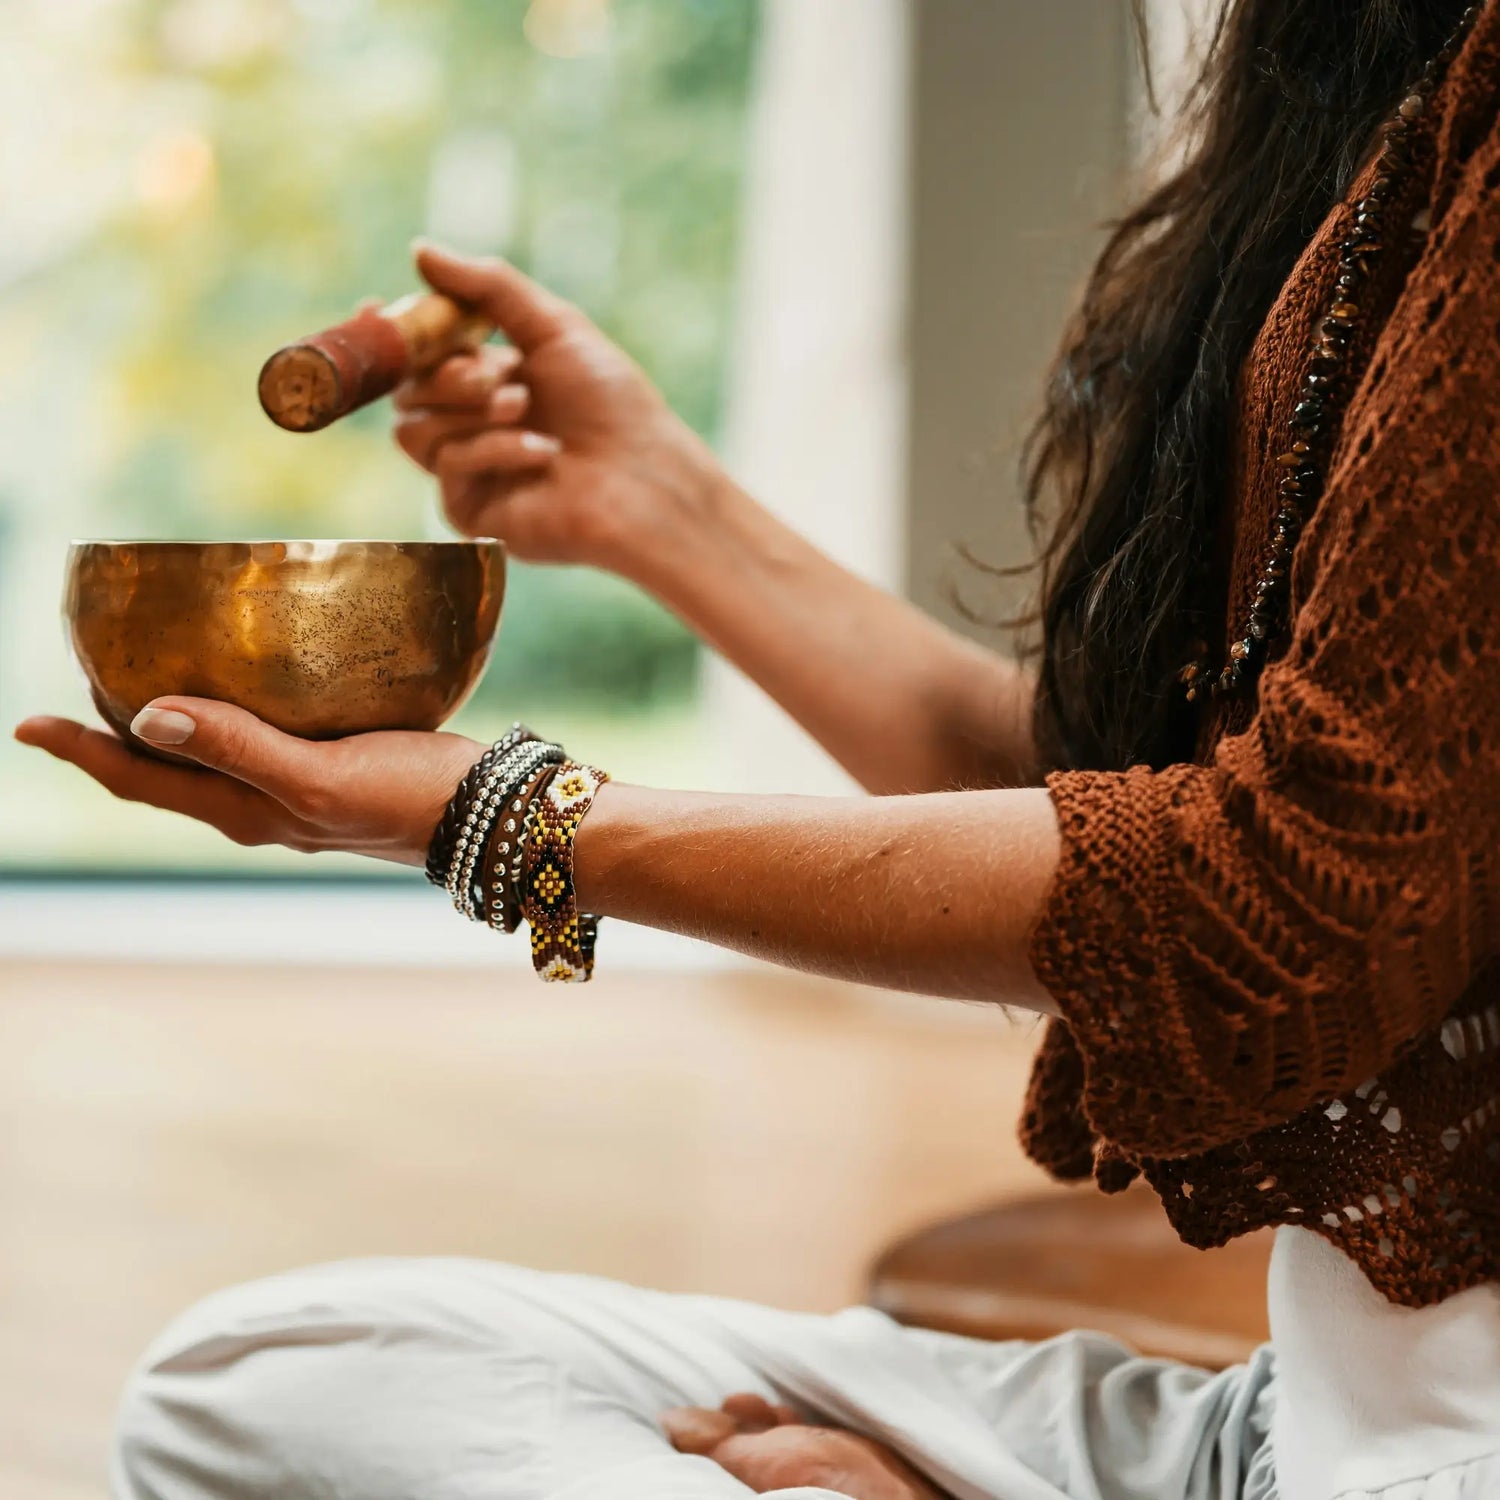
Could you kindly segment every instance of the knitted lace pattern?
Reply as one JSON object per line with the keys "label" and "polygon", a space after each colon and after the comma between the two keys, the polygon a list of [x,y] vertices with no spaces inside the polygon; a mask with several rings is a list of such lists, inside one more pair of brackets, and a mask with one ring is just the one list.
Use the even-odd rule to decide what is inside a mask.
{"label": "knitted lace pattern", "polygon": [[[1420,1306],[1500,1275],[1500,276],[1500,0],[1493,0],[1432,100],[1437,138],[1410,190],[1423,247],[1395,260],[1358,389],[1352,394],[1320,502],[1295,555],[1291,627],[1249,705],[1219,710],[1198,760],[1157,771],[1057,772],[1050,779],[1064,853],[1031,946],[1034,968],[1059,1005],[1036,1064],[1021,1130],[1029,1154],[1060,1178],[1094,1177],[1108,1191],[1144,1174],[1185,1242],[1208,1247],[1269,1224],[1301,1224],[1342,1247],[1391,1301]],[[1275,435],[1284,432],[1315,323],[1323,314],[1359,184],[1310,244],[1267,320],[1243,374],[1230,483],[1235,526],[1225,632],[1245,616],[1276,503]]]}

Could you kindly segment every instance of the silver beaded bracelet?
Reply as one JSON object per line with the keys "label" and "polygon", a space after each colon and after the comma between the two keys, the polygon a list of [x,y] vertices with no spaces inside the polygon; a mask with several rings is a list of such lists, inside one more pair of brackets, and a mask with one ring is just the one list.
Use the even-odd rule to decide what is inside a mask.
{"label": "silver beaded bracelet", "polygon": [[494,763],[476,789],[455,840],[445,884],[451,898],[462,911],[463,876],[466,869],[472,870],[471,851],[483,841],[483,827],[490,818],[497,789],[502,786],[509,769],[538,742],[528,741],[510,747]]}
{"label": "silver beaded bracelet", "polygon": [[[506,803],[515,801],[516,795],[543,765],[561,763],[565,756],[561,746],[533,739],[517,746],[503,756],[483,783],[456,842],[447,887],[457,910],[470,920],[486,921],[482,863],[496,823],[501,820]],[[524,807],[512,807],[503,817],[513,833],[516,819]],[[481,872],[477,889],[475,877],[477,869]]]}
{"label": "silver beaded bracelet", "polygon": [[502,755],[494,764],[477,787],[454,844],[445,886],[457,909],[464,912],[469,900],[469,882],[476,853],[486,838],[508,775],[522,758],[530,759],[525,746],[518,746]]}

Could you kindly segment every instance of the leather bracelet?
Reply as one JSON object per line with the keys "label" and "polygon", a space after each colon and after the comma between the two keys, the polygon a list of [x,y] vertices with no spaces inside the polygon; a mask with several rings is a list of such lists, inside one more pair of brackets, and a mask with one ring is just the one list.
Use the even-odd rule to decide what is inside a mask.
{"label": "leather bracelet", "polygon": [[527,726],[517,721],[508,733],[482,754],[464,775],[436,827],[429,843],[425,869],[428,880],[437,887],[445,887],[458,834],[482,784],[502,756],[519,744],[538,738]]}
{"label": "leather bracelet", "polygon": [[578,912],[573,877],[573,858],[576,835],[599,787],[610,778],[601,770],[566,761],[531,805],[526,822],[527,840],[522,891],[524,914],[530,928],[533,965],[541,979],[551,982],[585,982],[592,977],[598,918]]}
{"label": "leather bracelet", "polygon": [[511,814],[520,814],[513,819],[508,817],[493,834],[487,860],[486,895],[488,906],[487,921],[491,929],[512,935],[523,922],[521,883],[527,838],[527,823],[530,808],[557,772],[557,764],[548,764],[541,767],[517,793],[511,804]]}
{"label": "leather bracelet", "polygon": [[560,765],[566,758],[562,747],[540,740],[529,740],[514,747],[503,756],[481,786],[458,834],[446,887],[459,912],[471,920],[484,920],[484,862],[496,823],[514,823],[523,812],[525,804],[514,810],[507,805],[543,765]]}

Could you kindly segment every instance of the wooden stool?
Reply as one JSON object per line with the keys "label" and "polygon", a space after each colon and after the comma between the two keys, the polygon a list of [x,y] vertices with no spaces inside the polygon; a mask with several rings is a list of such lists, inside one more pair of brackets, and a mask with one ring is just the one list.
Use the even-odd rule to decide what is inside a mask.
{"label": "wooden stool", "polygon": [[1186,1246],[1174,1234],[1154,1193],[1142,1187],[1109,1197],[1089,1188],[1023,1199],[931,1227],[899,1241],[881,1256],[871,1272],[869,1301],[902,1323],[989,1339],[1043,1339],[1073,1329],[1092,1329],[1113,1335],[1143,1352],[1215,1369],[1239,1362],[1267,1338],[1266,1281],[1272,1231],[1262,1231],[1206,1253]]}

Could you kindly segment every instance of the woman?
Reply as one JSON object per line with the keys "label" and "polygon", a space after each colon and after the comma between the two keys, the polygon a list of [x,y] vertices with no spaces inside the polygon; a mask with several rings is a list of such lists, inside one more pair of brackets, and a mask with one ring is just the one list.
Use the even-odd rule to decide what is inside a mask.
{"label": "woman", "polygon": [[[1046,561],[1041,668],[1035,682],[837,570],[738,491],[630,363],[575,311],[507,267],[420,250],[430,284],[490,311],[514,347],[456,359],[401,393],[400,444],[439,478],[449,518],[534,560],[590,563],[637,581],[762,684],[880,799],[836,801],[685,795],[583,779],[562,822],[527,800],[533,842],[495,862],[493,909],[547,921],[530,877],[544,842],[577,909],[672,929],[797,967],[930,994],[1005,1001],[1054,1016],[1022,1124],[1030,1151],[1054,1172],[1116,1188],[1143,1173],[1184,1239],[1203,1246],[1273,1224],[1272,1347],[1222,1375],[1139,1359],[1095,1336],[996,1346],[899,1329],[868,1309],[822,1319],[473,1263],[358,1263],[278,1278],[220,1295],[186,1314],[145,1357],[124,1405],[115,1483],[125,1497],[732,1496],[1170,1497],[1443,1500],[1500,1493],[1500,884],[1500,662],[1496,399],[1500,386],[1500,0],[1232,0],[1220,20],[1180,169],[1116,229],[1063,346],[1033,450],[1033,503],[1062,502]],[[482,747],[448,735],[381,734],[329,745],[296,742],[223,705],[169,697],[143,711],[133,732],[197,761],[206,774],[135,758],[111,738],[58,720],[31,720],[20,737],[77,764],[114,792],[204,819],[234,838],[424,863],[437,824],[449,868],[462,866],[463,818],[444,811]],[[587,923],[546,933],[587,973]],[[527,799],[555,773],[527,762]]]}

